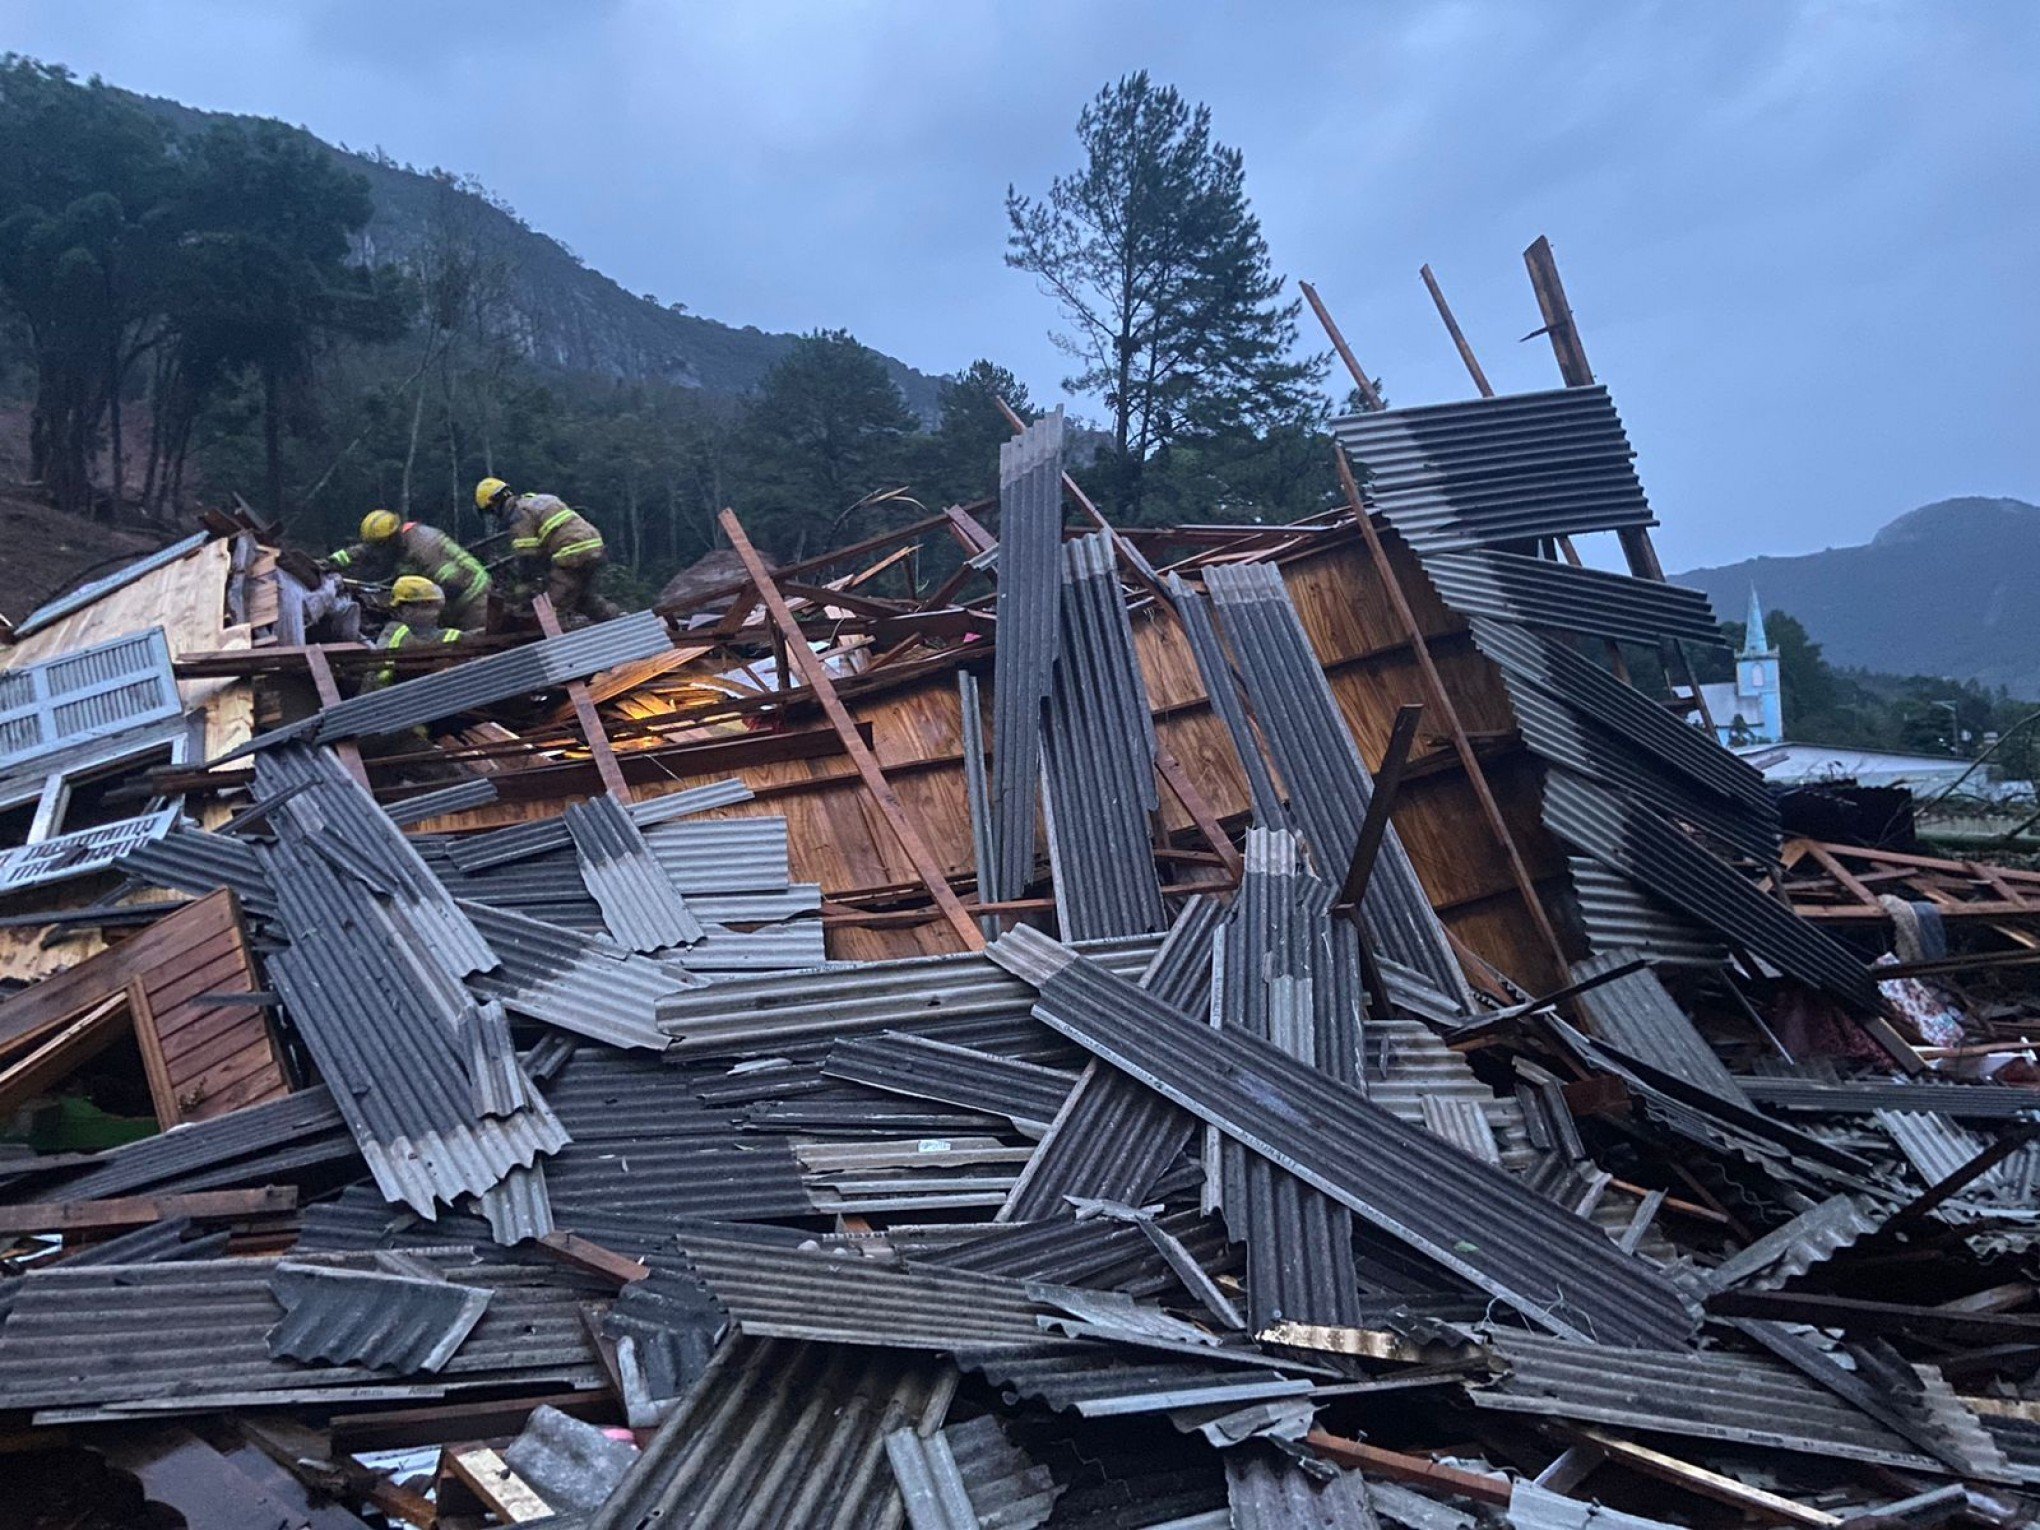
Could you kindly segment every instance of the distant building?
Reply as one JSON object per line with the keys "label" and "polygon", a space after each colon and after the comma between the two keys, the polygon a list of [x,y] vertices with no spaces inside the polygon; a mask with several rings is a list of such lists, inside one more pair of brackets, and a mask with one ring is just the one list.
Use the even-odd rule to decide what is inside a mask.
{"label": "distant building", "polygon": [[[1719,742],[1732,747],[1780,743],[1784,738],[1779,653],[1769,642],[1759,597],[1753,585],[1749,593],[1745,640],[1735,662],[1734,680],[1701,684],[1700,691]],[[1702,716],[1696,710],[1689,719],[1700,725]],[[1691,687],[1678,687],[1679,694],[1691,695]]]}
{"label": "distant building", "polygon": [[1969,760],[1941,755],[1923,755],[1863,747],[1790,742],[1770,745],[1755,744],[1736,748],[1735,752],[1769,781],[1782,785],[1849,779],[1865,786],[1906,786],[1923,795],[1951,787],[1967,773],[1970,785],[1981,794],[1993,785]]}

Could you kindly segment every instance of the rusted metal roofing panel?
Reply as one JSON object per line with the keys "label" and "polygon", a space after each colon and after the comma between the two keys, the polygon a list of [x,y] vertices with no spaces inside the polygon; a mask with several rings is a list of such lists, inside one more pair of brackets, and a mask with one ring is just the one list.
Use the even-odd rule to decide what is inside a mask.
{"label": "rusted metal roofing panel", "polygon": [[1202,1026],[1024,927],[992,946],[992,956],[1040,987],[1035,1016],[1258,1153],[1332,1196],[1372,1223],[1458,1273],[1553,1332],[1641,1344],[1677,1344],[1694,1331],[1694,1317],[1680,1293],[1642,1261],[1621,1252],[1599,1230],[1538,1198],[1524,1195],[1521,1183],[1408,1125],[1384,1109],[1235,1028]]}
{"label": "rusted metal roofing panel", "polygon": [[925,1358],[814,1344],[734,1340],[724,1344],[705,1375],[660,1427],[616,1489],[588,1521],[589,1530],[653,1530],[659,1526],[713,1525],[722,1530],[821,1530],[825,1527],[897,1527],[904,1511],[884,1447],[885,1434],[903,1426],[932,1430],[939,1422],[954,1388],[954,1372]]}
{"label": "rusted metal roofing panel", "polygon": [[204,1413],[221,1407],[318,1401],[327,1396],[402,1398],[472,1388],[534,1383],[582,1390],[607,1385],[581,1316],[592,1292],[552,1270],[451,1261],[438,1266],[451,1280],[491,1290],[488,1310],[462,1346],[436,1375],[409,1382],[350,1365],[309,1367],[271,1358],[265,1336],[284,1314],[269,1290],[274,1259],[237,1259],[91,1268],[58,1267],[29,1277],[0,1336],[0,1407],[123,1413]]}
{"label": "rusted metal roofing panel", "polygon": [[891,1092],[999,1114],[1044,1128],[1056,1116],[1077,1080],[1077,1075],[895,1032],[843,1041],[832,1048],[822,1070],[827,1074]]}
{"label": "rusted metal roofing panel", "polygon": [[359,1366],[402,1375],[442,1370],[479,1323],[493,1294],[488,1288],[449,1282],[428,1264],[400,1255],[381,1255],[375,1269],[356,1269],[288,1260],[278,1262],[271,1272],[270,1290],[285,1312],[266,1337],[270,1355],[299,1361]]}
{"label": "rusted metal roofing panel", "polygon": [[1375,1530],[1379,1523],[1372,1506],[1369,1484],[1358,1471],[1339,1471],[1327,1478],[1304,1471],[1296,1462],[1271,1450],[1241,1447],[1225,1453],[1232,1530]]}
{"label": "rusted metal roofing panel", "polygon": [[1049,697],[1060,639],[1062,484],[1064,421],[1060,410],[1037,421],[1000,447],[1000,500],[991,774],[994,835],[990,860],[992,879],[984,894],[992,902],[1021,897],[1035,863],[1037,786],[1044,710]]}
{"label": "rusted metal roofing panel", "polygon": [[[1274,765],[1321,877],[1330,884],[1343,880],[1372,792],[1372,781],[1278,569],[1263,563],[1206,568],[1203,580],[1218,607]],[[1466,996],[1464,975],[1393,825],[1387,830],[1361,907],[1371,946],[1420,972],[1448,993]]]}
{"label": "rusted metal roofing panel", "polygon": [[1047,1520],[1063,1490],[1047,1467],[1037,1464],[1007,1438],[998,1418],[990,1414],[928,1434],[906,1425],[886,1435],[886,1448],[912,1530],[1029,1530]]}
{"label": "rusted metal roofing panel", "polygon": [[1574,1343],[1515,1334],[1497,1335],[1489,1341],[1508,1372],[1491,1385],[1469,1388],[1469,1398],[1479,1406],[1757,1446],[1930,1472],[1942,1470],[1938,1463],[1837,1396],[1773,1360],[1708,1352],[1636,1350],[1605,1343]]}
{"label": "rusted metal roofing panel", "polygon": [[1333,433],[1365,478],[1365,497],[1419,552],[1430,553],[1656,523],[1634,469],[1632,450],[1606,387],[1595,385],[1342,416],[1332,422]]}
{"label": "rusted metal roofing panel", "polygon": [[702,938],[701,924],[655,860],[636,825],[612,799],[604,795],[567,808],[563,816],[574,845],[584,884],[603,912],[608,932],[628,949],[646,953],[686,945]]}
{"label": "rusted metal roofing panel", "polygon": [[1060,932],[1065,941],[1158,932],[1168,924],[1153,854],[1150,815],[1159,808],[1154,763],[1156,742],[1149,705],[1117,576],[1110,532],[1101,531],[1063,545],[1060,617],[1062,628],[1042,745],[1049,848]]}

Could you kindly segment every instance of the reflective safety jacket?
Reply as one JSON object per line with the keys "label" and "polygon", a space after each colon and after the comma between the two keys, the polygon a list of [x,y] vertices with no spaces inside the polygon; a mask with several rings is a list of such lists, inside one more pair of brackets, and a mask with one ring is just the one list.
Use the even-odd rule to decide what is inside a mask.
{"label": "reflective safety jacket", "polygon": [[521,494],[512,501],[506,520],[514,552],[524,558],[561,567],[576,567],[602,558],[605,549],[601,535],[591,523],[557,497],[549,494]]}
{"label": "reflective safety jacket", "polygon": [[379,543],[357,543],[334,553],[327,561],[331,567],[342,570],[353,569],[391,578],[405,574],[421,575],[439,585],[450,605],[471,605],[488,592],[492,579],[481,561],[445,532],[423,523],[405,522],[394,536]]}
{"label": "reflective safety jacket", "polygon": [[[459,629],[394,621],[380,633],[374,644],[375,648],[391,650],[430,645],[457,643],[465,634]],[[386,667],[373,673],[368,684],[374,689],[392,684],[395,677],[394,667]]]}

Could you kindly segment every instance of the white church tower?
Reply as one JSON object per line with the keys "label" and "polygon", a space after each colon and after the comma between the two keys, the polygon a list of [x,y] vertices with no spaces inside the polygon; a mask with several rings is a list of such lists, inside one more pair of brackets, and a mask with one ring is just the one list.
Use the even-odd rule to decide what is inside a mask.
{"label": "white church tower", "polygon": [[1784,738],[1779,651],[1769,643],[1760,599],[1752,584],[1749,594],[1745,639],[1736,661],[1737,714],[1743,721],[1748,743],[1780,743]]}

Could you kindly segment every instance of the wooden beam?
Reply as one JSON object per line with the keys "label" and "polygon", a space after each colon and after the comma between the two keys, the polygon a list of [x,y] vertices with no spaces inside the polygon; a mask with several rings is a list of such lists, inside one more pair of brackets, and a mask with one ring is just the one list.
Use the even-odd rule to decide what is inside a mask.
{"label": "wooden beam", "polygon": [[1392,1480],[1427,1489],[1432,1493],[1464,1498],[1499,1507],[1509,1505],[1513,1486],[1507,1477],[1469,1472],[1416,1456],[1333,1435],[1321,1429],[1312,1429],[1303,1442],[1321,1456],[1343,1467],[1371,1472]]}
{"label": "wooden beam", "polygon": [[538,1239],[539,1247],[577,1269],[611,1280],[621,1287],[649,1277],[650,1267],[577,1234],[557,1230]]}
{"label": "wooden beam", "polygon": [[1568,1433],[1606,1453],[1608,1458],[1635,1471],[1737,1509],[1769,1523],[1817,1527],[1840,1526],[1840,1517],[1745,1484],[1738,1480],[1598,1430],[1582,1428]]}
{"label": "wooden beam", "polygon": [[734,512],[725,508],[719,519],[726,536],[744,564],[761,598],[787,640],[788,657],[810,687],[878,807],[932,899],[969,950],[981,950],[986,943],[983,934],[949,884],[946,873],[912,821],[839,696],[825,667],[807,646],[806,639]]}
{"label": "wooden beam", "polygon": [[[341,699],[325,649],[316,646],[304,650],[310,674],[322,709],[337,706]],[[349,775],[366,790],[370,787],[358,742],[351,739],[337,743],[334,747],[336,755]]]}
{"label": "wooden beam", "polygon": [[1423,705],[1412,703],[1399,708],[1380,768],[1374,774],[1371,795],[1338,902],[1357,911],[1365,893],[1378,852],[1387,831],[1412,744],[1422,716]]}
{"label": "wooden beam", "polygon": [[1494,396],[1494,391],[1446,300],[1430,266],[1426,263],[1420,269],[1420,275],[1457,350],[1481,397],[1490,398]]}
{"label": "wooden beam", "polygon": [[1298,285],[1353,379],[1368,410],[1379,411],[1386,406],[1376,383],[1366,375],[1312,284],[1300,280]]}
{"label": "wooden beam", "polygon": [[200,1220],[229,1220],[288,1212],[297,1208],[297,1187],[285,1185],[254,1188],[62,1202],[37,1202],[0,1206],[0,1233],[40,1233],[107,1230],[142,1226],[179,1216]]}
{"label": "wooden beam", "polygon": [[[632,803],[631,790],[623,775],[585,680],[572,680],[566,688],[578,722],[588,746],[604,790],[623,807]],[[561,637],[562,629],[548,595],[539,592],[532,601],[532,611],[547,639]]]}

